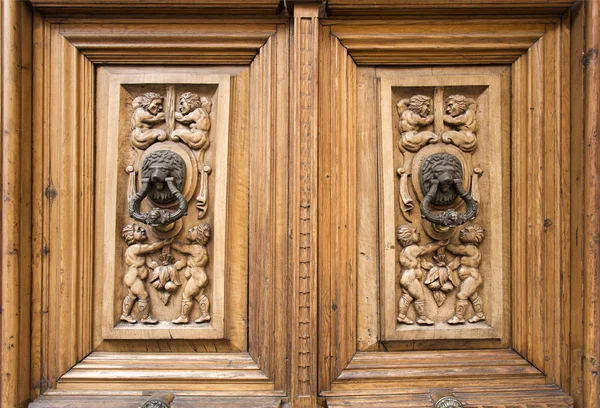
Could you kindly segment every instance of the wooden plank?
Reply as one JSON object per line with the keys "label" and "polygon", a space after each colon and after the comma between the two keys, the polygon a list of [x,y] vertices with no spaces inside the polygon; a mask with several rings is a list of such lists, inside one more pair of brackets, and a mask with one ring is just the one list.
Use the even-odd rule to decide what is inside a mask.
{"label": "wooden plank", "polygon": [[367,2],[359,0],[329,0],[327,4],[331,15],[357,15],[361,16],[378,14],[385,15],[400,15],[415,14],[417,9],[419,14],[439,14],[444,15],[453,14],[487,14],[552,13],[556,14],[564,12],[573,4],[574,0],[529,0],[525,1],[513,0],[494,1],[490,0],[407,0],[403,1],[387,0],[371,0]]}
{"label": "wooden plank", "polygon": [[31,153],[32,141],[31,134],[32,60],[32,14],[25,3],[4,0],[0,5],[0,46],[2,53],[0,60],[0,126],[2,130],[0,141],[0,177],[2,192],[0,234],[0,306],[1,310],[0,333],[0,387],[2,391],[0,405],[8,407],[23,406],[28,399],[30,374],[30,295],[31,277],[29,273],[31,258]]}
{"label": "wooden plank", "polygon": [[583,303],[584,307],[583,320],[584,324],[583,363],[583,408],[600,408],[600,378],[599,371],[600,351],[600,336],[599,332],[600,318],[600,235],[600,144],[598,136],[600,129],[600,58],[598,54],[600,47],[600,2],[593,1],[585,3],[586,11],[585,36],[585,53],[582,61],[585,72],[585,88],[584,105],[585,112],[584,131],[584,167],[585,190],[584,195],[584,248]]}
{"label": "wooden plank", "polygon": [[294,8],[294,21],[291,66],[291,119],[290,123],[291,163],[290,181],[291,191],[291,235],[289,240],[291,259],[292,280],[291,284],[292,292],[291,331],[292,337],[290,390],[292,403],[299,408],[315,406],[317,389],[317,288],[318,252],[317,221],[319,208],[317,184],[318,176],[318,118],[319,106],[318,97],[319,63],[319,4],[297,4]]}
{"label": "wooden plank", "polygon": [[159,13],[163,14],[192,13],[203,15],[210,14],[275,14],[280,8],[280,0],[228,0],[224,1],[214,0],[198,2],[197,0],[179,0],[168,2],[161,0],[128,0],[124,1],[114,0],[103,0],[99,1],[91,0],[32,0],[33,6],[44,12],[59,15],[65,15],[77,13],[116,13],[126,11],[130,13]]}

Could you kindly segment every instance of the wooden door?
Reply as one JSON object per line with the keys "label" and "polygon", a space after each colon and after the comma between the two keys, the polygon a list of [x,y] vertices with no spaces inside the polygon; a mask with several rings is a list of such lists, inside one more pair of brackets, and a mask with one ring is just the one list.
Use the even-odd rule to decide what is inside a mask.
{"label": "wooden door", "polygon": [[598,104],[598,3],[567,1],[355,1],[147,1],[31,0],[31,4],[6,0],[2,7],[3,47],[3,159],[2,294],[2,406],[63,407],[99,405],[138,407],[152,399],[174,407],[342,407],[598,407],[598,343],[597,150]]}

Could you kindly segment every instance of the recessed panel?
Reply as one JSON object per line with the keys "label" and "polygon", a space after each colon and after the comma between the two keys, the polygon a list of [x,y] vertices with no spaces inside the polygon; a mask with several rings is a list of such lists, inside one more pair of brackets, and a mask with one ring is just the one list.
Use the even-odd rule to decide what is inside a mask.
{"label": "recessed panel", "polygon": [[502,103],[502,93],[507,85],[496,72],[483,70],[480,75],[433,75],[417,70],[377,70],[381,80],[381,117],[382,129],[379,142],[380,168],[380,225],[382,248],[382,340],[501,339],[505,333],[509,273],[506,261],[509,244],[506,228],[509,206],[507,156],[508,143],[505,113]]}
{"label": "recessed panel", "polygon": [[225,339],[225,276],[230,80],[230,75],[219,75],[170,73],[166,70],[156,74],[123,73],[111,75],[108,82],[107,133],[98,138],[106,143],[105,154],[98,159],[106,161],[105,174],[97,176],[105,183],[104,211],[103,218],[105,223],[103,287],[103,337],[107,339]]}

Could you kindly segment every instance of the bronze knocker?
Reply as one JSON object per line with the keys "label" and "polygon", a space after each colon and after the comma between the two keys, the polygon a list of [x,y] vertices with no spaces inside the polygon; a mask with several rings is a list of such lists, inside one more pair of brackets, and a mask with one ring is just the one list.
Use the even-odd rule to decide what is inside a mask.
{"label": "bronze knocker", "polygon": [[[448,153],[436,153],[426,158],[423,162],[420,173],[421,179],[421,187],[425,195],[421,205],[421,217],[435,225],[446,227],[457,227],[475,218],[478,212],[478,207],[477,202],[468,191],[465,190],[462,184],[462,178],[463,170],[462,165],[457,157]],[[445,206],[451,204],[458,196],[468,205],[464,215],[453,209],[447,209],[441,213],[435,214],[430,210],[430,203],[440,206]]]}
{"label": "bronze knocker", "polygon": [[[141,190],[132,197],[129,202],[129,213],[132,218],[147,225],[155,227],[164,227],[187,215],[188,207],[187,201],[181,192],[185,181],[186,171],[185,163],[180,155],[168,150],[159,150],[149,155],[144,161],[142,168]],[[155,203],[167,205],[176,201],[178,205],[176,211],[155,207],[146,213],[140,213],[140,203],[148,196]]]}

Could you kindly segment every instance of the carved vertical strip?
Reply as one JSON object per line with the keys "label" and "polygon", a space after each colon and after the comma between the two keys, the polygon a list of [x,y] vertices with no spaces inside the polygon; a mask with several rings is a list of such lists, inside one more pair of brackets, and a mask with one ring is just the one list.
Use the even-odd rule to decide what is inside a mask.
{"label": "carved vertical strip", "polygon": [[584,296],[584,325],[583,376],[584,384],[583,391],[584,398],[583,408],[600,408],[600,377],[598,363],[600,359],[600,337],[599,333],[600,311],[600,216],[600,141],[598,137],[600,130],[600,1],[585,2],[586,12],[586,27],[585,31],[586,45],[584,62],[585,76],[585,97],[584,101],[585,111],[584,138],[586,149],[585,154],[584,251],[584,274],[583,278]]}
{"label": "carved vertical strip", "polygon": [[294,169],[292,174],[293,196],[293,274],[293,312],[292,383],[292,396],[295,407],[314,406],[317,386],[316,348],[317,344],[316,331],[316,290],[317,242],[316,228],[317,204],[317,118],[318,106],[317,102],[318,70],[318,40],[319,28],[318,15],[319,5],[296,5],[294,11],[294,27],[292,100],[293,157]]}
{"label": "carved vertical strip", "polygon": [[31,104],[31,16],[27,3],[4,0],[0,5],[1,32],[0,37],[1,52],[0,63],[0,119],[2,130],[0,141],[0,177],[2,189],[0,233],[0,280],[1,284],[0,295],[1,316],[0,341],[0,387],[2,391],[0,406],[7,407],[21,406],[28,400],[30,365],[29,361],[30,327],[30,277],[29,270],[30,254],[30,235],[31,221],[30,216]]}

